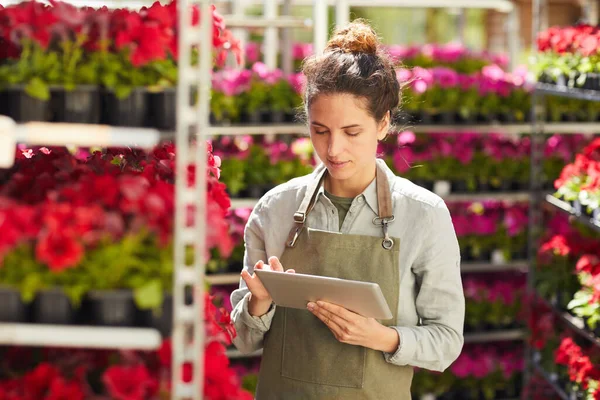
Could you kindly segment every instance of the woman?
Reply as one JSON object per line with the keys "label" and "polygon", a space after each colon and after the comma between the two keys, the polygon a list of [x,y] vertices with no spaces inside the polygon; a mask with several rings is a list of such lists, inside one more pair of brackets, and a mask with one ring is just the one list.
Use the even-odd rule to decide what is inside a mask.
{"label": "woman", "polygon": [[[246,249],[241,287],[232,293],[232,318],[238,333],[234,343],[241,352],[250,352],[264,347],[256,399],[410,399],[410,388],[414,366],[442,372],[459,356],[463,343],[464,299],[461,280],[459,247],[447,207],[438,196],[392,173],[383,161],[376,158],[378,141],[384,139],[390,128],[391,117],[399,103],[399,86],[392,63],[381,53],[376,33],[363,22],[355,22],[332,36],[323,55],[306,60],[303,68],[307,81],[304,98],[312,143],[322,163],[311,175],[294,179],[272,190],[261,199],[250,216],[245,232]],[[331,304],[307,304],[307,310],[277,308],[253,270],[262,268],[283,271],[285,267],[305,273],[378,283],[394,315],[393,320],[381,323]]]}

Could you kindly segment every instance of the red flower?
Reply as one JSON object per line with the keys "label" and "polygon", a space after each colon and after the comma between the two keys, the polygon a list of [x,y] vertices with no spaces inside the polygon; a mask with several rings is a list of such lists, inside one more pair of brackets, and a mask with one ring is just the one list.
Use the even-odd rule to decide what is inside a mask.
{"label": "red flower", "polygon": [[47,395],[43,400],[83,400],[84,396],[83,385],[80,383],[74,381],[68,382],[62,377],[56,377],[53,381],[50,387]]}
{"label": "red flower", "polygon": [[576,270],[579,272],[583,272],[588,273],[594,276],[600,273],[600,259],[597,255],[589,254],[584,254],[578,261],[576,265]]}
{"label": "red flower", "polygon": [[103,375],[103,381],[110,395],[116,400],[144,400],[153,396],[158,387],[156,380],[151,377],[145,365],[136,365],[134,366],[113,366],[107,369]]}
{"label": "red flower", "polygon": [[39,238],[36,244],[36,256],[39,261],[47,264],[50,270],[57,272],[76,266],[82,258],[84,251],[83,247],[76,239],[73,235],[61,230],[48,230]]}
{"label": "red flower", "polygon": [[51,386],[53,381],[60,376],[58,369],[54,366],[48,363],[41,363],[33,370],[25,375],[23,379],[23,385],[25,396],[26,398],[35,399],[43,399]]}

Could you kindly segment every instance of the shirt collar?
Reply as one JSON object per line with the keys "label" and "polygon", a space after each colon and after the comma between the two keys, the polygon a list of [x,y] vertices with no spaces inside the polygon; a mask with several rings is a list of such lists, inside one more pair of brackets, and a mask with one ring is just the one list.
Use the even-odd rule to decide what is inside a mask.
{"label": "shirt collar", "polygon": [[[358,197],[362,196],[375,215],[378,215],[378,205],[376,183],[376,179],[374,179],[367,187]],[[392,191],[394,187],[395,181],[395,175],[387,165],[383,159],[377,159],[376,161],[378,165],[382,166],[389,183],[390,191]],[[321,196],[327,197],[325,195],[324,185],[320,185],[316,198],[318,202]],[[323,167],[323,164],[319,164],[321,165],[314,171],[315,175],[318,174],[318,170]]]}

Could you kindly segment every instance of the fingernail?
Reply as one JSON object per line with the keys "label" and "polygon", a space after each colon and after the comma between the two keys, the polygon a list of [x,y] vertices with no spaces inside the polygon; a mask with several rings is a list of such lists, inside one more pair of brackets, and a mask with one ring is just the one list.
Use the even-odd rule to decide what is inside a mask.
{"label": "fingernail", "polygon": [[319,306],[323,306],[323,302],[321,301],[317,301],[317,305]]}
{"label": "fingernail", "polygon": [[312,303],[308,303],[307,308],[312,311],[315,307],[314,303],[310,302]]}

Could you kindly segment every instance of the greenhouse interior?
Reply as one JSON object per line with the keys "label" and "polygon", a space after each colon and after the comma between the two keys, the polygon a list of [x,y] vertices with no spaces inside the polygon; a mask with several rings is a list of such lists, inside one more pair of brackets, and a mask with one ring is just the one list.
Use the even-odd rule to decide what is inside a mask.
{"label": "greenhouse interior", "polygon": [[[600,33],[598,0],[163,0],[0,0],[0,400],[319,399],[392,399],[381,394],[396,391],[400,400],[600,400]],[[317,133],[310,115],[317,102],[315,68],[335,53],[362,68],[365,54],[331,48],[334,37],[355,21],[368,24],[380,39],[378,50],[390,63],[399,100],[397,114],[390,113],[385,137],[372,143],[373,153],[394,177],[393,208],[402,215],[408,189],[450,213],[448,237],[422,244],[445,254],[456,244],[457,263],[446,259],[424,272],[427,262],[402,265],[410,238],[400,238],[400,306],[394,318],[411,324],[385,322],[345,304],[360,304],[328,286],[308,301],[296,274],[284,274],[287,290],[261,283],[255,269],[279,269],[265,258],[305,250],[309,265],[331,260],[336,238],[352,239],[350,232],[382,236],[379,230],[330,227],[326,241],[314,244],[318,207],[326,203],[351,213],[369,213],[374,225],[386,207],[377,166],[377,211],[344,204],[333,182],[349,162],[329,161],[335,143],[361,143],[348,132]],[[283,190],[323,175],[322,196],[277,197]],[[394,237],[404,220],[383,219],[384,246],[365,247],[361,260],[387,252],[388,224]],[[306,335],[321,334],[316,348],[302,338],[302,324],[287,338],[285,325],[311,319]],[[380,343],[369,346],[342,338],[359,325]],[[306,302],[328,301],[334,306],[294,310],[282,300],[295,296]],[[428,220],[416,217],[403,235],[437,232]],[[460,285],[450,305],[439,306],[453,277]],[[463,325],[456,330],[443,325],[440,308]],[[376,331],[394,334],[390,355]],[[387,392],[371,386],[379,371],[386,377]],[[298,211],[308,199],[314,207],[313,219]],[[318,151],[328,139],[324,175]],[[294,225],[300,242],[283,242]],[[303,346],[288,354],[308,355],[285,360],[286,347]],[[356,253],[350,248],[343,264],[351,268]],[[299,384],[296,377],[326,372]],[[383,267],[377,279],[387,296]],[[451,337],[460,341],[456,351],[449,351]],[[285,230],[279,244],[272,244],[275,233]],[[283,264],[302,275],[302,265]],[[256,346],[242,345],[254,334]],[[311,354],[327,344],[328,353]],[[330,90],[331,96],[355,92]],[[257,314],[258,303],[271,306]]]}

